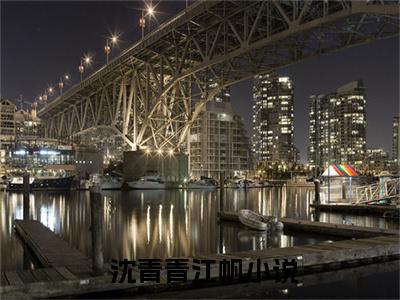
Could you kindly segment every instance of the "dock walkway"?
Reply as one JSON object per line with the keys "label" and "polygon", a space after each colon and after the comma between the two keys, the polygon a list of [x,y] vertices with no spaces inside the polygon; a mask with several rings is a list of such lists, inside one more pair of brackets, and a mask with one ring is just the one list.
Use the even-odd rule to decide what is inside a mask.
{"label": "dock walkway", "polygon": [[91,271],[91,261],[80,251],[72,247],[66,242],[38,221],[30,220],[15,220],[15,228],[17,232],[23,240],[29,247],[31,249],[42,266],[46,268],[65,267],[74,274],[79,277],[84,277],[90,275]]}

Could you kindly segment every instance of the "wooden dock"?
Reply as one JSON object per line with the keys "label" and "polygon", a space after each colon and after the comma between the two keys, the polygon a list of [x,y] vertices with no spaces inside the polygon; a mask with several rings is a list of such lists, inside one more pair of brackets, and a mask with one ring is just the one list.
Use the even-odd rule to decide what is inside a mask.
{"label": "wooden dock", "polygon": [[[323,234],[327,235],[344,237],[349,238],[364,238],[377,236],[384,235],[397,235],[400,233],[395,230],[382,229],[369,227],[365,227],[350,225],[335,224],[303,220],[288,218],[280,218],[280,220],[284,225],[285,230],[302,231],[312,233]],[[228,221],[239,222],[238,213],[236,212],[228,212],[226,211],[218,213],[220,220]]]}
{"label": "wooden dock", "polygon": [[28,246],[40,263],[42,267],[46,268],[65,267],[74,274],[79,277],[84,277],[90,275],[91,271],[91,262],[83,253],[76,249],[71,247],[68,243],[55,234],[49,229],[41,224],[40,222],[32,220],[15,220],[15,229],[19,235]]}
{"label": "wooden dock", "polygon": [[[71,247],[59,237],[37,221],[27,221],[15,220],[15,227],[29,247],[45,268],[30,270],[5,272],[1,273],[1,281],[0,294],[6,298],[46,298],[75,296],[105,292],[125,291],[132,295],[193,288],[193,283],[189,281],[185,283],[171,284],[166,283],[166,270],[161,270],[161,283],[148,282],[144,283],[111,283],[112,277],[110,273],[99,276],[90,276],[90,259],[85,257],[82,253]],[[338,269],[392,259],[400,259],[399,238],[398,231],[384,230],[378,229],[295,220],[286,218],[282,220],[286,227],[310,231],[321,231],[325,234],[333,234],[329,231],[336,230],[349,237],[357,234],[358,239],[344,240],[333,242],[282,248],[271,248],[255,251],[247,251],[197,256],[195,258],[220,260],[238,258],[243,260],[243,273],[248,272],[249,262],[258,259],[272,267],[277,259],[297,259],[299,268],[298,275],[312,274],[318,272]],[[237,221],[237,214],[230,212],[226,212],[219,217],[233,221]],[[218,263],[211,268],[211,278],[218,279],[219,275]],[[188,269],[188,279],[194,278],[195,270]],[[133,269],[134,278],[139,278],[138,269]],[[224,284],[217,280],[216,285]],[[361,236],[369,236],[366,238],[358,238]],[[204,277],[204,267],[201,271]],[[191,261],[193,257],[186,257]]]}
{"label": "wooden dock", "polygon": [[10,271],[2,272],[1,277],[1,286],[22,286],[27,283],[44,282],[52,282],[78,279],[78,277],[73,274],[65,267],[57,267],[53,268],[40,268],[32,270],[26,270]]}
{"label": "wooden dock", "polygon": [[376,215],[385,216],[386,214],[399,216],[400,208],[393,206],[375,205],[371,205],[339,204],[310,204],[310,207],[317,209],[315,210],[334,212],[354,213],[361,214]]}

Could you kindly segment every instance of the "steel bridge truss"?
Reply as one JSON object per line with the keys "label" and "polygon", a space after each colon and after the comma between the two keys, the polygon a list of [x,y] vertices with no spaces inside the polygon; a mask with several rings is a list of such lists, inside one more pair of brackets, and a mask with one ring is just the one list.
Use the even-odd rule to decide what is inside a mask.
{"label": "steel bridge truss", "polygon": [[46,120],[48,137],[62,139],[84,134],[94,130],[104,130],[121,137],[131,149],[146,148],[181,150],[185,148],[190,127],[201,111],[205,103],[213,98],[222,88],[255,75],[287,66],[305,59],[383,38],[395,36],[399,34],[399,3],[395,1],[198,1],[124,52],[105,66],[46,106],[39,112],[39,116]]}

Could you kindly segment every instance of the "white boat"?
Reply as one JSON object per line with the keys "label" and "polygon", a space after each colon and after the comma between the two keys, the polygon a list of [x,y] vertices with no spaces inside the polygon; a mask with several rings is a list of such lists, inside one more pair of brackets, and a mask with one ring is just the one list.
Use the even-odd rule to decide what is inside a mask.
{"label": "white boat", "polygon": [[215,189],[217,188],[217,184],[216,181],[211,178],[204,177],[200,177],[202,178],[197,180],[192,180],[188,182],[187,187],[189,189]]}
{"label": "white boat", "polygon": [[274,225],[279,223],[276,216],[265,216],[254,212],[254,211],[247,209],[243,209],[241,210],[240,210],[238,215],[241,223],[251,228],[259,230],[271,230],[274,226]]}
{"label": "white boat", "polygon": [[102,190],[114,190],[121,189],[123,184],[123,182],[122,178],[118,177],[106,176],[101,179],[100,184]]}
{"label": "white boat", "polygon": [[127,184],[130,188],[135,189],[165,189],[166,187],[165,183],[163,182],[159,176],[145,176],[138,179],[140,180],[135,181],[127,182]]}

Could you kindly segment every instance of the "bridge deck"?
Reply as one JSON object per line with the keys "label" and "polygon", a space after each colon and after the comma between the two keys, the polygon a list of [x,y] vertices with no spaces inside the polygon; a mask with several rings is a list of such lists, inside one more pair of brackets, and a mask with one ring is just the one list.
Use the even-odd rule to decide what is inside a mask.
{"label": "bridge deck", "polygon": [[84,277],[89,275],[91,271],[91,262],[85,255],[76,249],[72,248],[68,243],[59,237],[46,227],[37,221],[31,220],[15,220],[15,229],[24,241],[34,253],[42,266],[46,268],[59,267],[66,267],[74,274],[80,277]]}

